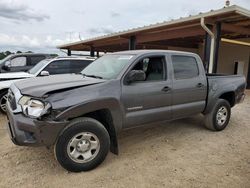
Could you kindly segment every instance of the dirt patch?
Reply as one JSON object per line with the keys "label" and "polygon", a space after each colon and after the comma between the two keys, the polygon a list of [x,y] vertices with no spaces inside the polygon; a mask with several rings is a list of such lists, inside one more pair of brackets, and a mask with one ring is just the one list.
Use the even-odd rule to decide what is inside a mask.
{"label": "dirt patch", "polygon": [[233,108],[230,124],[223,132],[212,132],[205,129],[203,125],[203,118],[201,115],[183,120],[174,121],[174,122],[131,130],[122,133],[119,137],[120,155],[116,156],[110,153],[102,165],[95,169],[89,172],[75,173],[69,173],[59,166],[55,160],[53,154],[53,150],[48,150],[45,148],[32,148],[15,146],[10,140],[7,134],[5,117],[1,114],[0,119],[1,126],[0,133],[0,187],[102,187],[212,187],[250,187],[250,93],[248,90],[248,96],[243,103]]}

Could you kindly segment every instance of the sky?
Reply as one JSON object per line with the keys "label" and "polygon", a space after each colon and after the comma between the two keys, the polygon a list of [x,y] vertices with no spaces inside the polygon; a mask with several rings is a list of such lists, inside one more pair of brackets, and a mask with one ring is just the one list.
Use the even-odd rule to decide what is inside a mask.
{"label": "sky", "polygon": [[[51,53],[60,53],[56,46],[62,44],[86,39],[110,33],[129,29],[187,16],[209,11],[222,8],[225,4],[225,0],[136,0],[48,0],[0,0],[0,51],[4,51],[8,50],[13,51],[27,51]],[[250,0],[231,0],[231,5],[236,4],[245,8],[250,9]]]}

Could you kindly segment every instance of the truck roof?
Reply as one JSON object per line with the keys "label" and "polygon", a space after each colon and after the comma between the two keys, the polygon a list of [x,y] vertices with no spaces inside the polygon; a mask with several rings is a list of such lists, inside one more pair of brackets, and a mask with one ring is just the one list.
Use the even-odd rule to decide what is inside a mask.
{"label": "truck roof", "polygon": [[39,55],[49,56],[53,56],[53,54],[43,53],[16,53],[14,54],[9,54],[12,56],[21,56],[25,55],[26,56]]}
{"label": "truck roof", "polygon": [[93,60],[98,59],[96,57],[86,56],[58,56],[54,58],[57,59],[80,59],[83,60],[81,59],[88,60]]}
{"label": "truck roof", "polygon": [[177,53],[183,55],[187,54],[192,55],[197,55],[197,54],[190,52],[179,51],[169,50],[129,50],[127,51],[122,51],[112,53],[114,54],[120,54],[135,55],[141,55],[151,53],[175,53],[175,54]]}

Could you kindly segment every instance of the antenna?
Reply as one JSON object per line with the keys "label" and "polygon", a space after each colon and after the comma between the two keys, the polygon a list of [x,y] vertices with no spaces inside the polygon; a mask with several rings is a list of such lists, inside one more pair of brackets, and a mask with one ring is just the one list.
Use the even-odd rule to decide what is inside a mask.
{"label": "antenna", "polygon": [[82,40],[81,35],[79,31],[79,38],[81,42]]}

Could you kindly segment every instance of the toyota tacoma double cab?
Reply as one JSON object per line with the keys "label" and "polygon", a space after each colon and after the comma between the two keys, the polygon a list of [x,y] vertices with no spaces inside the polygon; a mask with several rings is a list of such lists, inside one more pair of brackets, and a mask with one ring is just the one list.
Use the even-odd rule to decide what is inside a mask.
{"label": "toyota tacoma double cab", "polygon": [[35,78],[13,83],[9,89],[7,105],[8,127],[10,138],[16,145],[29,146],[39,146],[54,147],[54,152],[57,160],[66,170],[75,172],[91,170],[103,162],[109,151],[118,154],[118,146],[117,135],[120,131],[138,126],[188,117],[200,113],[204,114],[205,126],[209,129],[215,131],[221,131],[228,125],[231,113],[231,108],[244,99],[244,93],[246,86],[246,81],[243,76],[235,75],[230,76],[211,74],[206,75],[202,62],[199,56],[193,53],[161,50],[137,50],[112,53],[105,55],[95,61],[83,70],[80,74]]}

